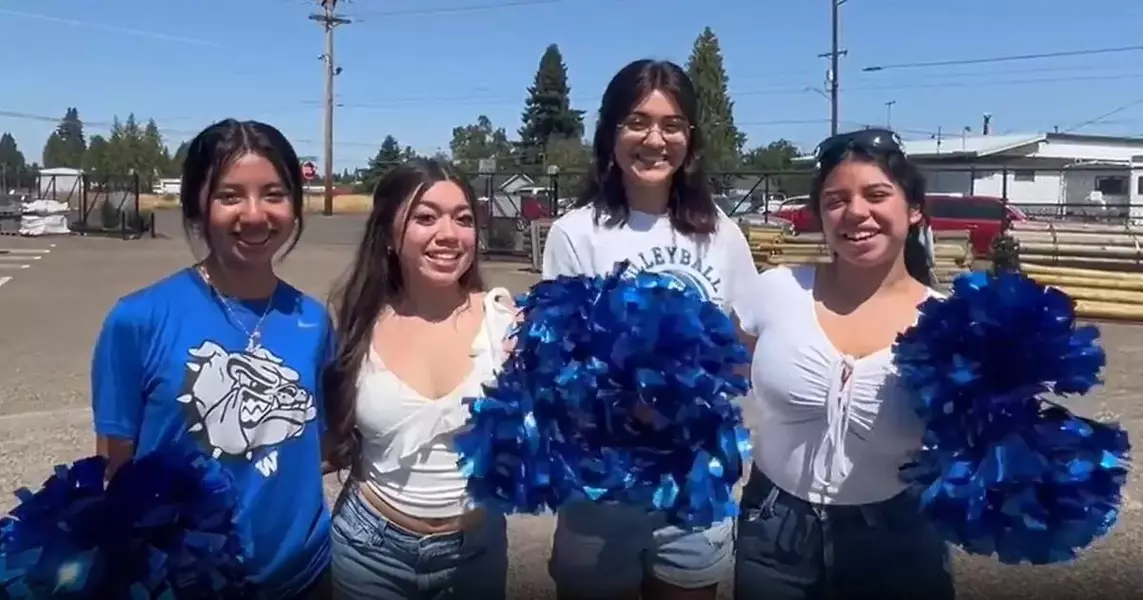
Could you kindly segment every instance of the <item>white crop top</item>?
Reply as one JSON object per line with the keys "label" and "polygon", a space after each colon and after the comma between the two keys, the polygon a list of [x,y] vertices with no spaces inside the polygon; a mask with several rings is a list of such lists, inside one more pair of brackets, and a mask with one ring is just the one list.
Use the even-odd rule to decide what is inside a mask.
{"label": "white crop top", "polygon": [[458,469],[458,456],[453,445],[452,436],[466,426],[470,413],[465,399],[482,395],[481,385],[497,376],[502,360],[503,341],[514,322],[515,313],[502,303],[511,304],[511,295],[505,288],[497,288],[485,294],[482,333],[476,336],[471,351],[474,366],[468,377],[446,396],[436,400],[423,397],[388,370],[372,348],[363,365],[357,382],[356,419],[362,438],[362,469],[365,485],[400,512],[419,518],[448,518],[462,515],[468,506],[467,479]]}
{"label": "white crop top", "polygon": [[[758,337],[751,368],[752,392],[753,432],[755,465],[781,489],[813,503],[855,505],[888,500],[905,489],[899,478],[899,469],[920,445],[924,425],[912,407],[909,394],[897,381],[891,346],[859,359],[842,354],[833,346],[818,322],[813,295],[814,266],[792,268],[778,267],[760,274],[748,297],[752,299],[751,316]],[[929,296],[940,296],[930,289]]]}

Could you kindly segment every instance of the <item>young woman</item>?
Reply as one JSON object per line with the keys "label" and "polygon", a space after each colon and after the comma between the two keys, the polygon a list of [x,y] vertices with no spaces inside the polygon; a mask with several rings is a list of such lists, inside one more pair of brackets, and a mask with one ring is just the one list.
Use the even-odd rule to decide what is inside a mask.
{"label": "young woman", "polygon": [[[553,223],[544,249],[543,276],[607,274],[618,261],[629,260],[632,270],[649,270],[673,277],[728,309],[738,298],[740,285],[758,275],[744,234],[715,204],[699,159],[703,148],[702,133],[696,128],[697,110],[695,89],[683,70],[671,62],[640,60],[627,65],[614,76],[604,94],[593,144],[594,156],[588,184],[575,209]],[[729,519],[701,532],[688,532],[667,525],[664,516],[628,506],[582,502],[565,506],[558,514],[550,571],[562,598],[659,598],[714,599],[718,583],[731,572],[733,523]]]}
{"label": "young woman", "polygon": [[500,287],[485,294],[477,262],[477,226],[474,193],[460,175],[438,161],[417,159],[390,170],[375,187],[373,208],[349,275],[332,297],[341,344],[326,380],[331,428],[330,464],[352,472],[334,511],[332,575],[336,597],[349,599],[474,598],[493,600],[504,597],[507,571],[507,544],[505,516],[471,507],[466,492],[467,479],[459,470],[452,436],[465,426],[470,412],[463,400],[481,395],[481,384],[493,379],[503,358],[503,341],[515,317],[510,294]]}
{"label": "young woman", "polygon": [[833,137],[820,144],[810,200],[835,259],[828,265],[771,269],[758,276],[750,292],[752,328],[758,334],[752,366],[752,382],[761,420],[755,430],[754,469],[743,493],[736,554],[735,594],[742,599],[790,600],[855,598],[952,600],[954,593],[946,546],[918,512],[918,503],[899,480],[899,469],[920,445],[923,428],[906,393],[894,380],[891,350],[896,335],[916,322],[918,304],[933,295],[929,255],[921,240],[924,206],[924,178],[905,156],[894,133],[882,130],[867,130]]}
{"label": "young woman", "polygon": [[233,476],[241,492],[240,518],[252,534],[251,576],[265,598],[321,597],[329,558],[329,516],[322,489],[320,372],[332,352],[331,328],[323,305],[278,278],[272,265],[276,253],[293,248],[303,231],[303,182],[297,154],[279,130],[260,122],[225,120],[204,129],[191,141],[183,167],[180,200],[186,231],[206,247],[206,258],[118,301],[108,315],[95,347],[92,368],[93,409],[98,451],[109,458],[111,470],[136,455],[179,444],[196,444],[219,460]]}

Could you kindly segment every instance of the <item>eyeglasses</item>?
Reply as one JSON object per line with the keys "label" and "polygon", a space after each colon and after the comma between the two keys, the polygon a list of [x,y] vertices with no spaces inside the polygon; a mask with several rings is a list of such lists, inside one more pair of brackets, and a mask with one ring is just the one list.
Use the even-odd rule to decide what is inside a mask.
{"label": "eyeglasses", "polygon": [[904,156],[903,143],[900,138],[895,132],[885,129],[868,129],[834,135],[821,142],[817,147],[814,154],[817,166],[838,161],[846,152],[852,149],[859,149],[866,152],[879,154],[898,153]]}
{"label": "eyeglasses", "polygon": [[664,139],[674,139],[685,138],[694,127],[683,117],[667,117],[658,122],[650,117],[636,113],[621,123],[620,128],[634,134],[646,136],[656,129]]}

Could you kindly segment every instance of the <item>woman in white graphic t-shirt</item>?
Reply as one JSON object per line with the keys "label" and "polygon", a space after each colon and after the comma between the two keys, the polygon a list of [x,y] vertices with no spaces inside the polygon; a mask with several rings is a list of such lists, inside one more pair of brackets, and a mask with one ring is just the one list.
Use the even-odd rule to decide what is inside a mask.
{"label": "woman in white graphic t-shirt", "polygon": [[[744,233],[716,205],[699,159],[703,149],[703,134],[697,127],[697,103],[694,85],[679,66],[665,61],[640,60],[627,65],[613,77],[603,96],[593,143],[594,157],[587,188],[574,209],[553,223],[544,249],[543,276],[550,279],[562,275],[601,275],[611,272],[617,262],[628,260],[633,270],[648,270],[669,275],[731,311],[743,285],[758,275]],[[701,532],[687,532],[668,525],[663,515],[628,506],[582,502],[568,505],[559,510],[550,570],[561,598],[626,598],[642,596],[657,599],[685,598],[697,600],[716,597],[717,584],[732,571],[733,524],[729,519]]]}
{"label": "woman in white graphic t-shirt", "polygon": [[933,296],[930,254],[923,241],[925,191],[922,174],[906,157],[895,134],[886,130],[865,130],[831,137],[819,145],[809,201],[835,259],[829,264],[773,268],[758,276],[749,292],[751,329],[758,334],[751,368],[752,396],[761,417],[754,427],[754,469],[743,492],[735,563],[735,597],[772,600],[905,599],[951,600],[955,596],[946,547],[933,526],[920,515],[918,501],[900,480],[899,471],[922,442],[923,424],[914,411],[911,396],[896,380],[891,347],[897,335],[916,321],[918,304]]}

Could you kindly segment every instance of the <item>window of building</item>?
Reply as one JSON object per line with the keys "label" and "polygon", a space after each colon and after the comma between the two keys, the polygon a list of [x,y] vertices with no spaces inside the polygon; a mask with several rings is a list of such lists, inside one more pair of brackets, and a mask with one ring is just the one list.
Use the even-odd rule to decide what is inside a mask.
{"label": "window of building", "polygon": [[1034,182],[1036,178],[1036,172],[1033,170],[1022,170],[1013,171],[1013,180],[1017,182]]}

